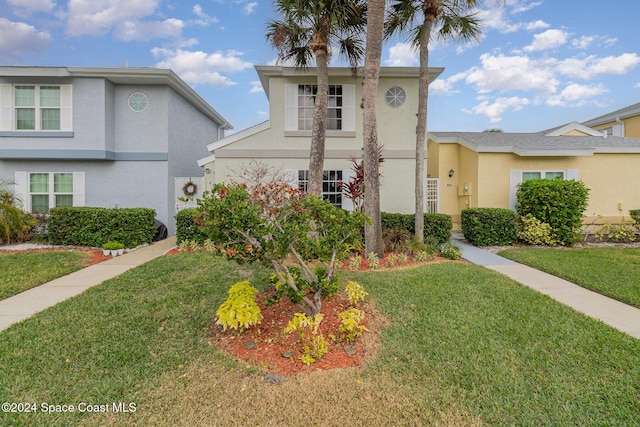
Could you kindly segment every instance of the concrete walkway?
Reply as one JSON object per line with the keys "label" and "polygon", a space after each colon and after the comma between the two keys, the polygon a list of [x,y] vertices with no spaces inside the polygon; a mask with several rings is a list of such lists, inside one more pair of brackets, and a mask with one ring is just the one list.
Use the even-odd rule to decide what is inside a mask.
{"label": "concrete walkway", "polygon": [[0,301],[0,332],[11,325],[29,317],[34,314],[82,292],[89,288],[121,274],[130,269],[161,256],[176,245],[175,235],[166,239],[124,254],[124,255],[88,267],[26,291],[12,297]]}
{"label": "concrete walkway", "polygon": [[581,287],[552,275],[504,258],[490,252],[474,246],[463,240],[460,235],[454,235],[453,242],[461,248],[463,258],[475,264],[497,271],[566,305],[593,318],[600,320],[611,326],[636,338],[640,339],[640,309],[625,304]]}

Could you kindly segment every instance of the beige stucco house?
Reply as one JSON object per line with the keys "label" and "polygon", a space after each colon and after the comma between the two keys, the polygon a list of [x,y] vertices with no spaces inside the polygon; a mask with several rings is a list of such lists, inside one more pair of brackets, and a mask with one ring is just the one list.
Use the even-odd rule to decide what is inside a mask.
{"label": "beige stucco house", "polygon": [[[208,145],[211,155],[198,161],[205,171],[206,188],[211,188],[215,183],[237,179],[237,173],[252,160],[268,164],[282,171],[292,183],[304,189],[309,160],[314,93],[316,81],[316,71],[313,67],[306,70],[276,66],[257,66],[256,70],[270,104],[269,120],[238,132]],[[418,101],[418,67],[383,67],[380,71],[377,109],[379,143],[384,146],[382,167],[381,210],[389,212],[411,213],[414,209],[415,132]],[[361,159],[363,142],[362,69],[355,78],[349,68],[329,68],[330,91],[326,145],[324,195],[335,204],[346,209],[352,209],[351,201],[343,196],[337,184],[341,181],[347,181],[351,175],[350,158]],[[442,72],[443,68],[431,68],[430,79],[434,79]]]}
{"label": "beige stucco house", "polygon": [[431,132],[428,136],[428,176],[440,179],[440,212],[451,215],[455,223],[459,223],[461,210],[467,207],[490,207],[515,208],[517,184],[525,180],[535,178],[550,178],[577,179],[583,181],[590,190],[589,205],[585,215],[585,223],[602,222],[618,223],[625,217],[629,217],[629,209],[640,209],[640,139],[624,137],[635,129],[635,136],[640,137],[640,103],[635,108],[636,117],[626,117],[622,126],[615,131],[609,128],[621,125],[622,118],[603,117],[597,124],[602,131],[586,126],[592,121],[584,124],[574,123],[539,133],[445,132]]}

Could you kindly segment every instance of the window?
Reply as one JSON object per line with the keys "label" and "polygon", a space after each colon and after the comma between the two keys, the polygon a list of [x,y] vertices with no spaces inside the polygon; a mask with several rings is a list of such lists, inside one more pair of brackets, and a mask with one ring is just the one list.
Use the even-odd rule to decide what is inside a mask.
{"label": "window", "polygon": [[137,112],[141,112],[145,110],[148,106],[148,98],[144,93],[140,92],[135,92],[130,95],[128,102],[129,106],[133,111]]}
{"label": "window", "polygon": [[564,171],[522,171],[522,182],[534,179],[542,179],[540,178],[549,179],[555,179],[557,178],[564,179]]}
{"label": "window", "polygon": [[15,107],[16,127],[17,130],[60,130],[60,110],[61,106],[60,99],[60,86],[15,86],[15,98],[14,103]]}
{"label": "window", "polygon": [[47,85],[25,84],[12,85],[8,84],[0,84],[0,131],[28,131],[47,132],[72,131],[72,113],[71,109],[72,97],[71,85]]}
{"label": "window", "polygon": [[[310,136],[313,125],[313,117],[317,92],[317,84],[285,84],[285,136]],[[351,84],[329,85],[327,116],[327,136],[355,137],[355,85]]]}
{"label": "window", "polygon": [[[343,181],[343,171],[339,170],[325,170],[323,173],[323,198],[331,203],[335,206],[341,208],[343,207],[343,197],[341,185]],[[308,170],[300,170],[298,173],[298,188],[302,191],[307,191],[308,185]]]}
{"label": "window", "polygon": [[[298,85],[298,130],[312,130],[313,122],[313,117],[315,106],[315,100],[317,93],[317,85]],[[327,112],[327,130],[342,130],[342,115],[343,97],[341,85],[329,85],[328,103]]]}
{"label": "window", "polygon": [[73,173],[29,173],[29,190],[31,206],[31,212],[48,214],[51,207],[62,207],[73,206]]}

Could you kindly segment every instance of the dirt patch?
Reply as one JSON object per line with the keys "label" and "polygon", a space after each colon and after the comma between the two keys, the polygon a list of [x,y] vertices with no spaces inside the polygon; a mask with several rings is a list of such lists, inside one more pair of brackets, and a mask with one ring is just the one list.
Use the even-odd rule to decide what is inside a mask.
{"label": "dirt patch", "polygon": [[299,309],[285,299],[270,307],[265,305],[266,299],[273,294],[273,290],[256,295],[256,301],[260,307],[263,317],[262,322],[241,334],[234,331],[223,331],[222,327],[212,322],[209,337],[210,342],[222,351],[232,355],[239,360],[258,367],[270,374],[290,376],[300,373],[310,373],[314,371],[359,366],[374,354],[379,346],[379,332],[381,324],[385,323],[384,319],[375,309],[375,305],[370,301],[362,307],[366,314],[364,324],[367,330],[361,338],[353,342],[340,339],[339,327],[340,323],[339,313],[349,307],[346,297],[340,294],[324,299],[322,313],[324,317],[319,329],[329,344],[327,353],[311,365],[304,364],[300,359],[302,349],[296,334],[285,334],[283,330]]}

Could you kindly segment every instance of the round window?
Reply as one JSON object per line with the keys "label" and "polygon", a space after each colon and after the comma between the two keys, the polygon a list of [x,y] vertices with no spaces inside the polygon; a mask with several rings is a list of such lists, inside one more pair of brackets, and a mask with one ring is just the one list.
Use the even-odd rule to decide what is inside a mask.
{"label": "round window", "polygon": [[131,109],[136,112],[141,112],[145,110],[148,106],[148,98],[144,93],[140,92],[135,92],[130,95],[128,102]]}
{"label": "round window", "polygon": [[395,108],[401,106],[405,102],[406,98],[406,93],[401,87],[395,86],[389,89],[386,93],[385,98],[388,105]]}

